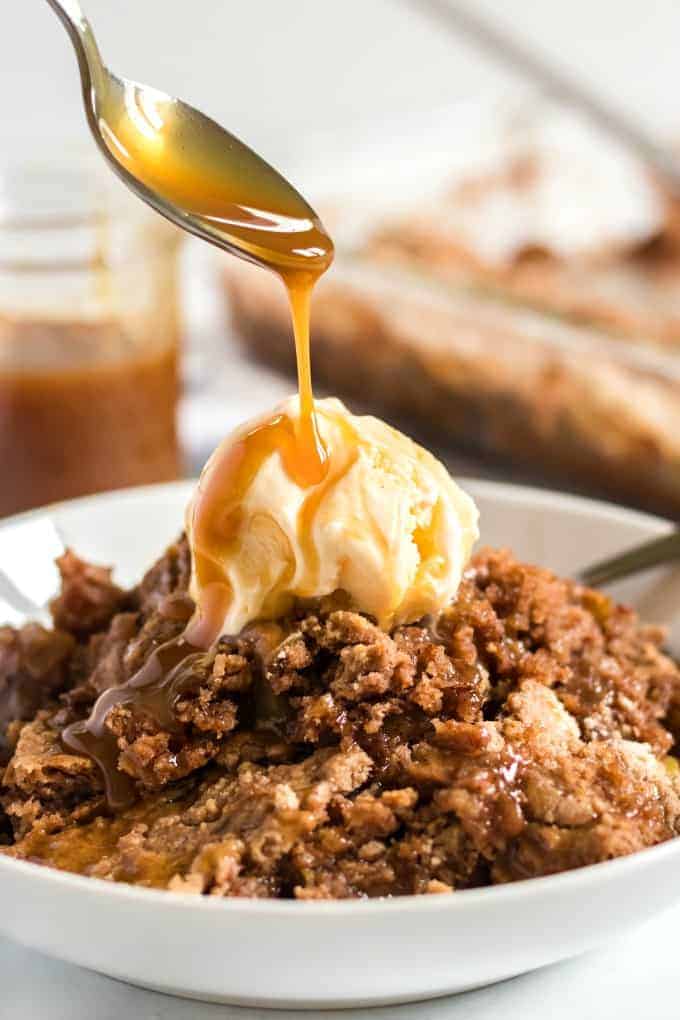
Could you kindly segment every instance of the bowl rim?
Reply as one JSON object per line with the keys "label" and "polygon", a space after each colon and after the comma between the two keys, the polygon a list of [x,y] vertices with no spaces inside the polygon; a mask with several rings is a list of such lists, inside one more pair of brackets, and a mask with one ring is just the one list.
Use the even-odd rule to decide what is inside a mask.
{"label": "bowl rim", "polygon": [[506,905],[546,895],[571,895],[601,882],[607,877],[622,880],[640,868],[680,855],[680,837],[674,837],[661,844],[644,848],[624,856],[579,867],[568,871],[477,888],[458,890],[442,894],[408,894],[389,897],[362,898],[338,900],[316,899],[311,900],[222,897],[146,887],[70,873],[29,861],[17,860],[0,854],[0,883],[4,873],[45,884],[98,897],[111,898],[122,903],[133,901],[149,907],[164,904],[173,910],[226,911],[232,914],[271,914],[278,916],[343,917],[359,911],[363,916],[403,910],[407,912],[434,911],[489,905]]}
{"label": "bowl rim", "polygon": [[[224,898],[138,886],[70,873],[29,861],[19,860],[0,854],[0,877],[12,875],[99,897],[111,897],[120,903],[136,901],[149,906],[164,904],[166,909],[216,911],[232,914],[271,914],[275,916],[338,917],[359,913],[363,915],[399,911],[438,911],[492,903],[501,904],[551,893],[564,895],[609,876],[623,878],[646,863],[659,862],[680,853],[680,837],[674,837],[661,844],[645,848],[624,856],[554,874],[524,879],[504,884],[456,891],[437,895],[409,894],[400,896],[342,900],[290,900],[243,898]],[[668,530],[673,524],[664,518],[600,500],[556,490],[469,477],[455,479],[464,489],[468,486],[481,496],[519,503],[531,502],[534,507],[549,509],[558,506],[580,516],[610,517],[657,534]],[[121,500],[132,502],[164,493],[190,491],[195,479],[185,479],[172,482],[114,490],[50,504],[7,517],[0,521],[0,530],[43,516],[70,510],[83,510],[95,504],[117,503]]]}

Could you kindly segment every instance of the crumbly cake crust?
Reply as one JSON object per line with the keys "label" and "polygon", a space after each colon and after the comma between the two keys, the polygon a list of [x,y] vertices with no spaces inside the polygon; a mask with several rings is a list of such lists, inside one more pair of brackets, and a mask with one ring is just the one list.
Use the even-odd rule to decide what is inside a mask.
{"label": "crumbly cake crust", "polygon": [[131,592],[118,590],[107,572],[83,563],[70,553],[60,562],[64,587],[53,607],[54,631],[32,626],[0,633],[0,691],[10,756],[1,787],[7,855],[115,881],[222,896],[337,898],[444,892],[547,874],[618,856],[671,838],[680,831],[680,779],[670,752],[680,731],[680,671],[660,649],[662,634],[604,596],[518,562],[507,552],[485,550],[473,560],[454,603],[437,618],[386,633],[338,596],[297,608],[287,620],[257,624],[194,659],[174,707],[177,725],[170,734],[151,719],[119,706],[106,721],[120,749],[118,767],[133,778],[140,798],[117,816],[107,813],[101,774],[92,760],[65,751],[59,733],[68,722],[85,717],[100,691],[129,679],[156,645],[180,632],[193,608],[187,593],[190,553],[181,538]]}

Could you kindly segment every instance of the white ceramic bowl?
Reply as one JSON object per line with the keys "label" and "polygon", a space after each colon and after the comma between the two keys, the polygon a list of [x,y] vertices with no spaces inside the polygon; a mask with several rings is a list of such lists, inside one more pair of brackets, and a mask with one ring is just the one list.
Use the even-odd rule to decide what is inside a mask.
{"label": "white ceramic bowl", "polygon": [[[65,874],[0,857],[0,932],[40,951],[138,985],[187,996],[230,1003],[302,1008],[395,1003],[446,994],[503,979],[580,953],[643,921],[680,897],[680,839],[631,856],[556,876],[443,896],[403,897],[388,901],[316,902],[221,900],[139,889]],[[178,484],[96,497],[13,518],[0,526],[0,565],[11,572],[27,599],[44,600],[55,580],[44,559],[56,542],[55,530],[83,556],[118,565],[118,576],[125,584],[134,580],[178,531],[190,486]],[[471,482],[466,485],[480,505],[483,541],[513,548],[518,555],[568,573],[594,559],[666,530],[666,522],[599,503],[525,488]],[[628,600],[663,600],[679,581],[655,574],[626,587]]]}

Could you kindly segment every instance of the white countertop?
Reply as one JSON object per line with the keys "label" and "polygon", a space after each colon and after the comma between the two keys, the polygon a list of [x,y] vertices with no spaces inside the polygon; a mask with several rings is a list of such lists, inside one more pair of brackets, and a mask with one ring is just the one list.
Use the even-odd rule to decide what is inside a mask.
{"label": "white countertop", "polygon": [[411,1005],[365,1010],[319,1012],[273,1011],[201,1004],[139,990],[70,965],[59,963],[0,939],[0,1020],[175,1020],[210,1020],[218,1017],[222,1020],[290,1020],[296,1017],[345,1017],[349,1020],[489,1020],[610,1020],[678,1020],[678,929],[680,925],[680,905],[603,950],[505,982],[459,996]]}

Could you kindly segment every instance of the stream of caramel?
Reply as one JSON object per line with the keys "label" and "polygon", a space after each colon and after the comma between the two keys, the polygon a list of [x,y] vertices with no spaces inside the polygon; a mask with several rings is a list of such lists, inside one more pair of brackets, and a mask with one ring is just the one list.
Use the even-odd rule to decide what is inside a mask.
{"label": "stream of caramel", "polygon": [[227,135],[214,122],[159,93],[111,78],[97,112],[102,138],[119,164],[158,196],[205,224],[217,244],[277,273],[286,288],[290,303],[298,369],[300,415],[294,419],[280,414],[216,451],[202,476],[192,522],[196,612],[183,634],[154,651],[140,671],[122,686],[102,693],[88,719],[69,725],[62,734],[66,748],[91,756],[102,769],[110,808],[119,810],[134,800],[134,784],[120,769],[117,741],[105,724],[112,708],[123,704],[171,732],[177,728],[172,709],[194,656],[201,655],[218,640],[232,593],[220,567],[237,533],[241,500],[266,458],[277,452],[289,477],[302,489],[309,489],[308,506],[316,505],[312,490],[331,484],[338,472],[330,470],[329,459],[318,430],[312,392],[309,330],[311,296],[315,283],[333,260],[333,244],[313,210],[281,176],[235,137]]}

